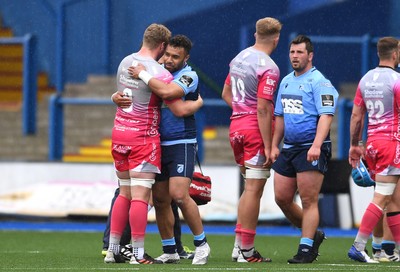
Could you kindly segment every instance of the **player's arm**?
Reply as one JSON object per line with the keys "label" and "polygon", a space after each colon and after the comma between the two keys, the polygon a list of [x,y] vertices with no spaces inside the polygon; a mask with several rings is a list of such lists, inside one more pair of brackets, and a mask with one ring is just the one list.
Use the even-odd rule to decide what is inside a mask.
{"label": "player's arm", "polygon": [[227,78],[226,78],[222,93],[221,97],[227,104],[231,109],[232,107],[233,95],[232,93],[230,81],[230,75],[228,74]]}
{"label": "player's arm", "polygon": [[145,66],[139,63],[137,66],[132,66],[128,68],[128,73],[134,78],[138,79],[142,79],[150,88],[155,94],[164,100],[169,100],[182,97],[185,95],[184,91],[181,86],[173,82],[168,83],[168,84],[150,75],[146,70]]}
{"label": "player's arm", "polygon": [[316,135],[314,139],[313,143],[309,150],[307,154],[307,161],[311,162],[314,161],[319,160],[322,145],[329,133],[333,118],[333,115],[329,114],[321,114],[319,118],[317,126]]}
{"label": "player's arm", "polygon": [[258,79],[257,94],[257,114],[258,126],[260,131],[264,146],[264,152],[266,157],[266,161],[264,166],[269,166],[272,162],[271,152],[272,142],[272,123],[274,111],[273,97],[276,90],[279,77],[279,73],[277,72],[272,73],[269,69]]}
{"label": "player's arm", "polygon": [[272,138],[271,155],[271,159],[273,162],[277,159],[280,152],[279,147],[284,135],[284,120],[283,116],[276,116],[275,114],[275,122],[274,133]]}
{"label": "player's arm", "polygon": [[132,99],[131,98],[124,95],[123,92],[119,91],[116,92],[111,95],[111,100],[119,107],[124,108],[128,108],[130,107],[132,103]]}
{"label": "player's arm", "polygon": [[350,141],[349,158],[349,162],[354,169],[358,166],[360,159],[363,154],[363,148],[358,145],[361,140],[364,123],[364,119],[366,111],[365,105],[359,88],[357,88],[356,94],[354,100],[351,118],[350,121]]}
{"label": "player's arm", "polygon": [[199,93],[198,99],[196,100],[187,100],[185,101],[179,98],[171,101],[165,101],[168,106],[168,107],[175,116],[180,117],[185,117],[193,115],[196,112],[201,108],[203,104],[203,100]]}
{"label": "player's arm", "polygon": [[262,98],[257,98],[257,116],[258,124],[264,146],[265,153],[266,159],[266,166],[268,166],[272,161],[270,156],[271,152],[272,138],[272,121],[273,109],[274,107],[272,101]]}

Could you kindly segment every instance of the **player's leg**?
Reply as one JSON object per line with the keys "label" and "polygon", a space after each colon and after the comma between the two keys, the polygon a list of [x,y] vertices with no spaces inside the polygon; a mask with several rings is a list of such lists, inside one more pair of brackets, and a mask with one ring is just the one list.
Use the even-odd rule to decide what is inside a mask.
{"label": "player's leg", "polygon": [[105,263],[125,262],[124,258],[120,254],[120,244],[122,235],[128,223],[129,219],[130,197],[131,199],[129,183],[130,184],[129,174],[128,170],[123,172],[116,172],[119,179],[119,193],[116,198],[112,207],[111,213],[110,224],[110,233],[108,250],[104,260]]}
{"label": "player's leg", "polygon": [[193,176],[195,159],[196,145],[194,144],[179,144],[167,147],[166,146],[167,151],[170,155],[174,162],[172,167],[169,168],[170,179],[169,180],[169,192],[173,200],[179,207],[186,222],[194,235],[195,255],[191,264],[203,264],[207,263],[210,251],[206,236],[204,232],[203,226],[198,207],[194,200],[189,196],[189,189],[192,176]]}
{"label": "player's leg", "polygon": [[372,235],[372,256],[374,260],[378,260],[381,258],[382,250],[382,244],[384,231],[383,222],[383,218],[384,220],[383,216],[379,221],[378,223],[373,230]]}
{"label": "player's leg", "polygon": [[387,208],[387,223],[389,228],[390,228],[393,239],[395,243],[395,248],[393,251],[393,255],[387,256],[392,261],[400,261],[399,259],[400,239],[400,181],[398,178],[397,183],[397,184],[393,193],[392,199]]}
{"label": "player's leg", "polygon": [[[256,227],[258,222],[258,218],[260,209],[260,203],[266,182],[270,175],[270,169],[265,168],[263,165],[266,159],[264,153],[264,147],[261,135],[259,130],[252,130],[250,131],[241,131],[241,136],[244,136],[243,145],[240,141],[237,143],[233,142],[235,154],[239,154],[239,157],[243,155],[243,165],[245,170],[244,174],[245,178],[244,189],[239,200],[238,211],[238,222],[240,222],[240,230],[241,238],[240,253],[237,260],[239,262],[269,262],[272,260],[268,258],[263,258],[259,252],[255,248]],[[241,161],[239,159],[238,164],[240,165]]]}
{"label": "player's leg", "polygon": [[323,181],[323,174],[318,171],[305,171],[297,174],[297,179],[298,191],[301,201],[303,210],[302,227],[302,234],[299,245],[297,254],[287,262],[292,263],[312,263],[317,257],[318,249],[319,245],[314,245],[314,241],[319,223],[319,217],[318,202],[320,189]]}
{"label": "player's leg", "polygon": [[116,199],[119,194],[119,188],[117,188],[112,199],[110,208],[109,213],[108,215],[105,229],[103,233],[103,247],[102,254],[104,258],[106,254],[109,244],[110,231],[111,217],[111,212],[114,205],[114,203]]}
{"label": "player's leg", "polygon": [[161,151],[159,141],[155,138],[155,143],[141,146],[132,146],[130,152],[129,161],[130,187],[131,199],[129,211],[129,220],[131,231],[131,237],[133,254],[129,264],[147,264],[162,263],[148,256],[144,251],[145,235],[148,216],[148,208],[150,200],[152,187],[154,185],[156,173],[160,173],[161,165]]}
{"label": "player's leg", "polygon": [[171,206],[171,202],[172,200],[169,194],[169,182],[164,179],[168,177],[163,176],[164,171],[160,176],[157,177],[157,181],[153,187],[153,198],[156,215],[157,223],[162,242],[163,254],[156,258],[164,263],[179,263],[179,256],[177,252],[177,248],[173,230],[174,226],[175,220]]}
{"label": "player's leg", "polygon": [[398,261],[400,260],[399,256],[399,252],[397,248],[396,247],[396,242],[395,242],[391,231],[388,225],[386,213],[385,211],[383,218],[382,216],[383,233],[383,237],[381,247],[381,253],[378,260],[381,262]]}
{"label": "player's leg", "polygon": [[303,215],[303,211],[298,204],[294,202],[294,197],[297,191],[297,185],[295,177],[286,176],[282,175],[275,171],[274,176],[274,187],[275,201],[282,211],[288,220],[295,226],[301,229]]}
{"label": "player's leg", "polygon": [[363,262],[373,263],[377,262],[370,258],[365,252],[365,248],[369,238],[374,228],[379,222],[379,221],[383,215],[383,211],[389,202],[394,188],[389,184],[393,182],[393,176],[388,176],[376,175],[376,185],[374,194],[372,202],[368,206],[366,210],[363,215],[359,229],[353,245],[350,249],[348,253],[348,257],[356,261]]}
{"label": "player's leg", "polygon": [[174,201],[171,202],[171,207],[173,212],[174,218],[174,226],[173,228],[176,245],[178,254],[179,254],[180,259],[193,259],[194,255],[194,252],[187,247],[182,244],[181,235],[181,222],[179,214],[178,207]]}

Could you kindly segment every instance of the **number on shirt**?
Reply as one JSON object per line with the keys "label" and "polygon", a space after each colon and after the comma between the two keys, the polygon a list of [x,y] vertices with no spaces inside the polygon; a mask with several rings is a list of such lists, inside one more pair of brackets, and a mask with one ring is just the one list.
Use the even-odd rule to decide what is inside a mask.
{"label": "number on shirt", "polygon": [[245,88],[243,80],[239,78],[236,83],[236,80],[232,75],[231,80],[231,84],[233,97],[233,101],[236,102],[243,103],[245,100]]}
{"label": "number on shirt", "polygon": [[369,100],[367,101],[366,102],[366,107],[368,110],[368,112],[369,122],[374,125],[377,124],[382,123],[386,120],[383,119],[380,119],[382,116],[384,112],[384,106],[383,102],[378,100],[374,102],[370,100]]}

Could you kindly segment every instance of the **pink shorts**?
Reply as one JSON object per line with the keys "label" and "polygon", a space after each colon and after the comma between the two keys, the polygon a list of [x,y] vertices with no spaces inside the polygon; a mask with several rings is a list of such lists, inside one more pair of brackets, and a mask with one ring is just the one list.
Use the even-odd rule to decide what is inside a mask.
{"label": "pink shorts", "polygon": [[264,152],[264,147],[261,135],[258,129],[256,130],[248,130],[230,131],[230,143],[233,150],[234,155],[236,163],[240,166],[251,165],[258,166],[262,166],[266,160]]}
{"label": "pink shorts", "polygon": [[370,168],[371,176],[375,177],[376,174],[385,175],[391,175],[398,174],[400,170],[400,145],[398,141],[378,140],[371,141],[367,141],[366,154],[366,161],[369,168]]}
{"label": "pink shorts", "polygon": [[155,142],[144,145],[124,145],[116,144],[112,143],[111,151],[114,161],[114,165],[117,171],[121,172],[131,170],[137,172],[146,172],[155,173],[159,174],[161,167],[161,150],[159,142]]}

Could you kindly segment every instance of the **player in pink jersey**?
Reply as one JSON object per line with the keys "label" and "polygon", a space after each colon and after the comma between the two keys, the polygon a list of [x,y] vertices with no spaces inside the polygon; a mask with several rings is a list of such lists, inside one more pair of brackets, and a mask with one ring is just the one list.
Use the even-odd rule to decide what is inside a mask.
{"label": "player in pink jersey", "polygon": [[243,50],[230,62],[230,69],[221,96],[232,109],[230,132],[230,141],[236,161],[245,180],[245,187],[239,201],[234,248],[232,254],[232,260],[240,262],[270,262],[270,258],[263,258],[254,247],[254,243],[260,206],[260,201],[266,181],[270,174],[271,160],[270,155],[273,130],[274,94],[278,84],[280,72],[274,61],[270,58],[270,54],[274,51],[278,44],[282,25],[277,19],[267,17],[257,21],[254,45]]}
{"label": "player in pink jersey", "polygon": [[374,228],[378,223],[386,209],[387,222],[393,236],[397,249],[400,245],[400,187],[399,183],[400,177],[400,139],[399,135],[400,113],[400,74],[393,70],[399,65],[400,45],[398,40],[392,37],[384,37],[379,40],[377,45],[379,60],[379,66],[369,71],[360,81],[355,96],[350,128],[351,145],[349,151],[349,162],[354,169],[359,166],[360,160],[363,155],[363,148],[358,145],[361,138],[365,113],[368,112],[368,138],[366,146],[365,157],[371,171],[375,176],[375,190],[372,202],[368,206],[364,214],[354,243],[348,252],[348,257],[358,262],[375,263],[379,262],[370,258],[365,251],[365,246]]}
{"label": "player in pink jersey", "polygon": [[160,137],[158,130],[160,119],[160,113],[161,99],[153,94],[145,82],[131,78],[128,73],[128,68],[136,63],[141,62],[152,76],[167,82],[171,81],[173,77],[169,72],[159,65],[157,61],[163,54],[172,33],[164,25],[152,24],[144,31],[142,47],[139,51],[124,58],[120,63],[117,74],[117,89],[133,100],[129,108],[117,108],[112,135],[112,154],[119,183],[120,193],[115,202],[112,210],[109,246],[104,262],[108,263],[125,262],[120,253],[120,239],[126,225],[129,221],[131,229],[133,253],[130,264],[147,264],[160,263],[144,253],[144,241],[147,222],[148,204],[152,186],[155,181],[155,173],[160,173],[161,161]]}

